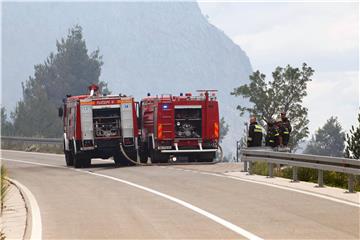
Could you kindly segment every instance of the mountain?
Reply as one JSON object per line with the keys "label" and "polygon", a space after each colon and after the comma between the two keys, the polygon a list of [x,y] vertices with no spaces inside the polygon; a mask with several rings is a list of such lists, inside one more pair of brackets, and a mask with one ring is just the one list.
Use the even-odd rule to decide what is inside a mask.
{"label": "mountain", "polygon": [[44,61],[50,52],[56,50],[55,42],[67,34],[67,29],[77,24],[82,25],[89,52],[98,48],[103,56],[104,65],[102,71],[101,80],[108,82],[109,86],[113,93],[122,93],[135,96],[138,100],[149,92],[153,94],[178,94],[182,92],[194,92],[198,89],[217,89],[220,105],[221,114],[230,125],[229,135],[224,141],[225,149],[234,151],[235,140],[241,138],[243,121],[239,118],[238,113],[235,109],[242,99],[232,97],[229,93],[236,87],[248,81],[248,77],[252,71],[250,62],[245,52],[220,30],[207,21],[196,2],[150,2],[74,3],[70,2],[56,3],[16,3],[4,2],[2,8],[2,50],[2,75],[3,83],[2,102],[8,109],[12,109],[21,96],[21,82],[26,80],[28,76],[33,74],[33,66]]}

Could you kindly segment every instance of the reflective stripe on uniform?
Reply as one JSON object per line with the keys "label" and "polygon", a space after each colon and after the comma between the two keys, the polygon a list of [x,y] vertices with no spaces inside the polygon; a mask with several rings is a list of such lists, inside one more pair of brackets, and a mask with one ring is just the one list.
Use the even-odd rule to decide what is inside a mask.
{"label": "reflective stripe on uniform", "polygon": [[255,125],[254,133],[255,132],[262,132],[262,127],[259,125]]}

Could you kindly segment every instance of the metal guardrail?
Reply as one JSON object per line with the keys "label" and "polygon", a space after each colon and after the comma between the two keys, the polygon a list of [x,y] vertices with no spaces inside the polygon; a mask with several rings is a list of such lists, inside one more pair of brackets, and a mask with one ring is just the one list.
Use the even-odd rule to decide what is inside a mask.
{"label": "metal guardrail", "polygon": [[[318,186],[322,188],[324,184],[323,179],[323,171],[332,171],[345,173],[349,174],[348,183],[348,188],[349,192],[354,192],[354,175],[360,175],[360,160],[343,158],[322,156],[315,155],[299,154],[280,152],[269,151],[257,149],[258,150],[246,149],[241,149],[241,161],[244,162],[244,171],[248,171],[251,175],[253,171],[253,163],[259,161],[268,163],[268,176],[273,178],[273,172],[274,164],[278,164],[292,166],[293,173],[292,180],[297,183],[298,179],[298,167],[314,169],[318,169]],[[249,162],[249,169],[247,166],[247,162]]]}
{"label": "metal guardrail", "polygon": [[1,136],[1,138],[0,138],[2,142],[17,142],[21,143],[40,144],[46,144],[48,145],[52,144],[56,145],[58,144],[62,144],[63,139],[61,138],[38,138],[24,137],[6,136]]}

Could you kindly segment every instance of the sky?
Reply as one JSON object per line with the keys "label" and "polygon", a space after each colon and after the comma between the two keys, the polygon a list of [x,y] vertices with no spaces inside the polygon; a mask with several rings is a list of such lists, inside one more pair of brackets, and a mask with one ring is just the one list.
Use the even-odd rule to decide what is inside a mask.
{"label": "sky", "polygon": [[337,116],[343,128],[347,130],[356,123],[360,105],[359,88],[359,3],[354,2],[340,3],[321,2],[315,3],[311,2],[304,3],[284,2],[270,3],[258,2],[254,3],[238,2],[219,2],[199,1],[201,10],[211,23],[220,29],[245,51],[249,57],[254,70],[259,70],[269,77],[276,66],[284,67],[289,64],[295,67],[300,67],[304,61],[315,70],[313,80],[308,86],[308,95],[304,100],[304,104],[309,110],[308,115],[310,122],[309,127],[311,135],[332,116]]}

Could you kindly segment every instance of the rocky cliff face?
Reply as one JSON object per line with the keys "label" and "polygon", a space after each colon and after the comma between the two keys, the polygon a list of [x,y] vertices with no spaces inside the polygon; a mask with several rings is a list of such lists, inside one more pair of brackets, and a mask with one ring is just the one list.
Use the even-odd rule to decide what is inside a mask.
{"label": "rocky cliff face", "polygon": [[[31,68],[35,64],[44,60],[47,54],[55,49],[55,40],[66,34],[66,29],[75,24],[80,24],[84,30],[84,35],[90,50],[99,47],[103,57],[104,63],[101,79],[108,82],[113,93],[122,93],[134,95],[137,99],[149,93],[155,94],[189,92],[199,89],[217,89],[220,103],[221,114],[231,126],[230,132],[224,143],[226,150],[234,150],[234,141],[239,138],[242,133],[240,129],[243,125],[235,108],[241,100],[233,97],[229,94],[235,87],[246,82],[252,70],[249,60],[244,51],[230,40],[222,31],[210,24],[202,14],[197,4],[189,2],[158,2],[156,3],[34,3],[30,4],[8,3],[3,5],[3,37],[3,62],[3,88],[16,84],[8,79],[19,79],[15,88],[20,89],[20,82],[25,80],[28,75],[33,74]],[[15,56],[25,56],[20,60]],[[5,103],[7,97],[4,93]],[[22,64],[26,66],[18,68]],[[17,97],[21,95],[20,90]]]}

